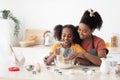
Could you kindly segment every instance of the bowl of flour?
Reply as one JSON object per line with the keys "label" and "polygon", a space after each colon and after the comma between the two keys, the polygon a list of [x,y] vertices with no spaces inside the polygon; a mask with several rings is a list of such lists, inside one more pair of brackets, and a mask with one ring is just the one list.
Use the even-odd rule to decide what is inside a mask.
{"label": "bowl of flour", "polygon": [[61,55],[57,55],[54,61],[56,66],[60,68],[72,68],[72,67],[74,64],[74,60],[66,60],[66,58]]}

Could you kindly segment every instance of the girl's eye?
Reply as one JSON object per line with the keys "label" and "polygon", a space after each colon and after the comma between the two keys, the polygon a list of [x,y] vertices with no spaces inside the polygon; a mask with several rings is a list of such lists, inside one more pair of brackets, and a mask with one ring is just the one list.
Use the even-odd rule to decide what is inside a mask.
{"label": "girl's eye", "polygon": [[71,38],[73,36],[71,35],[66,35],[64,34],[61,36]]}
{"label": "girl's eye", "polygon": [[65,35],[61,35],[64,37],[65,37]]}
{"label": "girl's eye", "polygon": [[87,33],[86,29],[85,31],[84,29],[83,33]]}
{"label": "girl's eye", "polygon": [[66,36],[69,38],[70,38],[73,36],[71,35]]}

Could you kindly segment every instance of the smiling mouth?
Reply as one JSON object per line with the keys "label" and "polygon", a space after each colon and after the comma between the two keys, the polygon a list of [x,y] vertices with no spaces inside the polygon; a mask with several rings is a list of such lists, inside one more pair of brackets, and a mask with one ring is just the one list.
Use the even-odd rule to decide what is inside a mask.
{"label": "smiling mouth", "polygon": [[64,41],[64,43],[68,43],[67,44],[71,41]]}

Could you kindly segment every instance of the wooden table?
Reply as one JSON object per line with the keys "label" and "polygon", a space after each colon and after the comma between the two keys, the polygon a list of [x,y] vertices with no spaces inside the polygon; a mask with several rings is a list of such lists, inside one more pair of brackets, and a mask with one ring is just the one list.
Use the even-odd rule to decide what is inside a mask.
{"label": "wooden table", "polygon": [[41,72],[39,73],[37,73],[33,75],[32,72],[33,71],[27,71],[23,68],[25,67],[21,67],[21,70],[17,72],[9,72],[7,69],[7,67],[3,67],[5,68],[1,70],[3,71],[0,70],[0,80],[120,80],[120,75],[112,73],[108,74],[102,74],[99,69],[99,67],[95,66],[88,66],[76,65],[71,68],[67,69],[61,69],[55,66],[56,65],[47,66],[43,64],[41,64]]}

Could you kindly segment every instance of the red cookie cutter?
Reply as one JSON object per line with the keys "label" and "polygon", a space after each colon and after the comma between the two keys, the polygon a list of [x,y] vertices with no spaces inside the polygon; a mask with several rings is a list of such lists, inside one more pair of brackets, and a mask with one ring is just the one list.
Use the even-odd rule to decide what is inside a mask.
{"label": "red cookie cutter", "polygon": [[20,68],[18,67],[9,67],[8,70],[11,71],[20,71]]}

